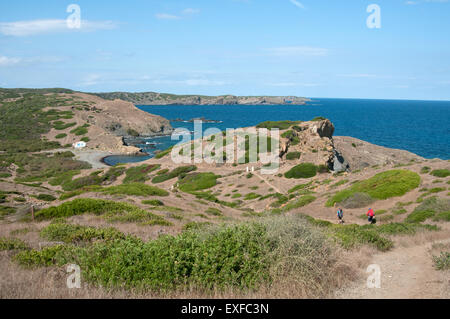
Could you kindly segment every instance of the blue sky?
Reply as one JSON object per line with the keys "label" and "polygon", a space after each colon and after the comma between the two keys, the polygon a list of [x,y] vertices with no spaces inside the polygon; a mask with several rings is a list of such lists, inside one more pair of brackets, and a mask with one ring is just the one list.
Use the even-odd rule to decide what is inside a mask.
{"label": "blue sky", "polygon": [[[183,94],[290,95],[322,97],[450,100],[450,0],[341,0],[243,0],[161,1],[137,0],[117,1],[95,0],[36,0],[0,1],[0,87],[61,87],[90,92],[111,91],[153,91]],[[81,29],[67,29],[66,19],[70,14],[66,10],[71,3],[81,7]],[[370,14],[366,9],[371,4],[377,4],[381,10],[381,28],[367,28],[366,20]]]}

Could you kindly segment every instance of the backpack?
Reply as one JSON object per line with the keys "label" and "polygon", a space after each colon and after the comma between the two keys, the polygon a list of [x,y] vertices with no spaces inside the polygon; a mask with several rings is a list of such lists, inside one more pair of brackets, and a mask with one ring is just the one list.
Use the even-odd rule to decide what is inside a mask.
{"label": "backpack", "polygon": [[337,214],[339,218],[342,218],[343,216],[343,211],[342,210],[338,210]]}

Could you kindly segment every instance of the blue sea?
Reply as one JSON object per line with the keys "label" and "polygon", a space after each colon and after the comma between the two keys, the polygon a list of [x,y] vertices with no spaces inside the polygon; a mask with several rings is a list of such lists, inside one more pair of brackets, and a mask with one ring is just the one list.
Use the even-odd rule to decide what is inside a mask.
{"label": "blue sea", "polygon": [[[221,121],[221,123],[203,123],[203,129],[214,127],[221,129],[253,126],[263,121],[290,120],[300,120],[307,121],[317,116],[322,116],[331,120],[335,126],[335,136],[351,136],[375,144],[391,148],[403,149],[427,158],[450,159],[450,101],[381,100],[312,98],[306,105],[182,105],[176,106],[170,105],[158,106],[138,105],[137,107],[147,112],[159,115],[170,120],[177,119],[189,120],[193,118],[203,117],[209,120]],[[145,144],[137,146],[148,152],[149,156],[111,156],[106,158],[105,162],[110,165],[118,163],[143,161],[154,156],[155,150],[163,150],[179,142],[168,137],[146,139],[150,143],[157,143],[152,147]],[[194,123],[171,122],[173,128],[184,127],[192,132]]]}

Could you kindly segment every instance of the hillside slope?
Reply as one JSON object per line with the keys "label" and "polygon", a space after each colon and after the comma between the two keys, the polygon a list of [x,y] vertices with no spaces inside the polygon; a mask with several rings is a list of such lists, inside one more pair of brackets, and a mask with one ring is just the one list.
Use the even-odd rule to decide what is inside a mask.
{"label": "hillside slope", "polygon": [[95,93],[96,96],[110,100],[119,99],[141,105],[227,105],[231,104],[252,105],[256,105],[260,104],[267,105],[278,105],[289,104],[304,105],[309,99],[301,97],[291,96],[236,96],[232,95],[214,96],[192,95],[180,95],[149,92],[136,93],[122,92],[113,92],[109,93]]}

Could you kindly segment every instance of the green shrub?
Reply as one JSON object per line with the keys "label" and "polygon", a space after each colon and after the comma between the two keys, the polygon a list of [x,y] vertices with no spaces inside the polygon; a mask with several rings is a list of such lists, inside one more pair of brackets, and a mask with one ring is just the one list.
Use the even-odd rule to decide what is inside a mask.
{"label": "green shrub", "polygon": [[375,246],[378,250],[383,251],[387,251],[393,247],[393,242],[387,238],[381,236],[375,229],[367,227],[363,227],[358,225],[333,225],[332,228],[333,237],[337,239],[344,248],[349,249],[353,248],[359,245],[365,244],[369,244]]}
{"label": "green shrub", "polygon": [[29,249],[28,245],[22,241],[18,239],[14,238],[10,238],[0,237],[0,251],[11,250],[25,250]]}
{"label": "green shrub", "polygon": [[39,194],[36,198],[39,200],[45,201],[49,202],[57,200],[56,199],[56,197],[52,196],[54,195],[46,194]]}
{"label": "green shrub", "polygon": [[[415,223],[419,223],[424,221],[438,214],[439,217],[441,213],[444,213],[450,211],[450,199],[445,199],[439,198],[434,196],[434,197],[427,198],[418,206],[414,210],[405,220],[406,222]],[[442,215],[445,219],[445,214]]]}
{"label": "green shrub", "polygon": [[87,134],[88,132],[87,128],[83,126],[79,126],[81,127],[78,127],[70,131],[71,134],[75,134],[77,136],[81,136]]}
{"label": "green shrub", "polygon": [[401,196],[413,189],[418,187],[420,183],[420,176],[416,173],[406,170],[390,170],[378,174],[368,179],[354,183],[351,187],[339,192],[327,201],[327,206],[332,206],[336,203],[339,203],[350,197],[356,193],[364,193],[375,199],[386,199],[392,197]]}
{"label": "green shrub", "polygon": [[202,190],[210,188],[217,184],[217,180],[220,176],[207,172],[209,173],[192,173],[185,176],[178,181],[178,186],[181,191],[186,192],[190,192]]}
{"label": "green shrub", "polygon": [[290,152],[286,154],[286,160],[292,160],[299,159],[301,155],[301,153],[299,152]]}
{"label": "green shrub", "polygon": [[69,123],[65,123],[61,121],[55,121],[53,124],[53,128],[57,130],[64,130],[68,128],[72,127],[76,125],[77,124],[73,122]]}
{"label": "green shrub", "polygon": [[439,270],[449,270],[450,268],[450,252],[441,252],[439,256],[433,256],[433,260],[435,268]]}
{"label": "green shrub", "polygon": [[259,223],[244,223],[235,225],[206,227],[206,223],[190,223],[190,229],[177,236],[162,236],[146,243],[136,238],[128,237],[123,240],[100,242],[84,247],[78,247],[71,245],[63,245],[44,248],[40,251],[21,252],[15,257],[16,261],[25,266],[60,266],[70,263],[77,263],[83,271],[82,275],[85,280],[107,287],[147,289],[163,291],[189,287],[197,287],[213,291],[219,288],[234,288],[241,289],[256,288],[284,277],[295,278],[304,285],[309,293],[317,292],[317,282],[327,281],[332,275],[329,270],[336,262],[332,249],[325,236],[311,227],[301,218],[292,217],[263,221]]}
{"label": "green shrub", "polygon": [[285,211],[289,211],[293,209],[299,208],[307,205],[311,203],[316,200],[316,197],[315,197],[311,195],[305,195],[303,196],[302,196],[298,199],[285,205],[282,210]]}
{"label": "green shrub", "polygon": [[166,190],[153,186],[148,185],[141,183],[131,183],[129,184],[123,184],[115,186],[106,187],[101,190],[102,192],[111,195],[128,195],[133,196],[131,195],[138,196],[167,196],[170,194]]}
{"label": "green shrub", "polygon": [[421,174],[425,174],[430,172],[431,168],[427,166],[423,166],[425,167],[422,167],[420,172]]}
{"label": "green shrub", "polygon": [[445,211],[447,212],[442,212],[438,213],[434,216],[433,220],[438,221],[450,221],[450,211]]}
{"label": "green shrub", "polygon": [[155,176],[152,180],[152,183],[161,183],[168,180],[178,177],[193,171],[197,170],[197,167],[194,165],[191,165],[187,166],[181,166],[174,169],[168,173]]}
{"label": "green shrub", "polygon": [[155,199],[153,200],[144,200],[143,199],[142,204],[146,205],[157,206],[164,206],[164,204],[161,200]]}
{"label": "green shrub", "polygon": [[321,116],[319,116],[314,118],[310,121],[319,121],[326,120],[326,118]]}
{"label": "green shrub", "polygon": [[305,189],[312,185],[312,182],[311,182],[304,184],[300,184],[295,186],[287,191],[289,192],[287,193],[291,193],[296,192],[296,191]]}
{"label": "green shrub", "polygon": [[320,164],[317,168],[317,172],[320,173],[327,173],[329,172],[329,168],[325,165],[324,164]]}
{"label": "green shrub", "polygon": [[136,183],[134,182],[143,183],[149,179],[148,174],[160,168],[161,164],[157,164],[155,165],[143,165],[135,167],[132,167],[126,170],[126,176],[123,182],[124,183]]}
{"label": "green shrub", "polygon": [[262,196],[256,193],[252,192],[250,193],[249,193],[244,196],[244,200],[251,200],[256,199]]}
{"label": "green shrub", "polygon": [[221,216],[223,215],[222,211],[216,208],[210,207],[205,211],[206,214],[216,216]]}
{"label": "green shrub", "polygon": [[285,120],[287,121],[266,121],[261,123],[256,126],[258,128],[265,128],[270,130],[271,129],[277,128],[281,130],[283,130],[287,129],[292,126],[301,122],[299,121],[291,121]]}
{"label": "green shrub", "polygon": [[450,170],[448,169],[440,169],[436,170],[433,170],[430,174],[437,177],[441,177],[443,178],[449,176],[450,176]]}
{"label": "green shrub", "polygon": [[61,139],[67,137],[67,134],[66,133],[62,133],[55,136],[56,139]]}
{"label": "green shrub", "polygon": [[155,156],[156,159],[159,159],[169,154],[170,153],[171,153],[173,147],[171,147],[169,148],[164,151],[157,153]]}
{"label": "green shrub", "polygon": [[114,228],[99,228],[77,225],[68,224],[64,223],[57,223],[55,224],[51,224],[41,230],[40,236],[48,240],[53,241],[58,241],[68,243],[88,242],[93,241],[103,240],[107,241],[112,240],[125,239],[125,235],[119,231]]}
{"label": "green shrub", "polygon": [[106,218],[114,221],[122,219],[125,220],[128,218],[141,221],[157,221],[164,222],[164,218],[143,210],[136,206],[127,203],[110,201],[106,200],[86,198],[81,198],[68,202],[66,202],[60,205],[43,209],[37,212],[35,216],[37,220],[45,220],[63,217],[67,217],[84,214],[105,215]]}
{"label": "green shrub", "polygon": [[161,175],[165,174],[169,172],[169,169],[165,168],[167,169],[163,169],[159,171],[155,174],[160,175]]}
{"label": "green shrub", "polygon": [[315,176],[317,172],[317,168],[314,164],[310,163],[303,163],[298,165],[297,165],[292,168],[287,172],[283,175],[287,178],[297,178],[295,179],[302,178],[310,178]]}

